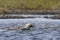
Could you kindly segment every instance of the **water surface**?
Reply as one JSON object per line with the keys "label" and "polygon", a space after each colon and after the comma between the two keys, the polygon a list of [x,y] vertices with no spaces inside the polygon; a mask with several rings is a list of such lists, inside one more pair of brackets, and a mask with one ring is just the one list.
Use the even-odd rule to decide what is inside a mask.
{"label": "water surface", "polygon": [[24,24],[30,23],[35,26],[29,30],[0,30],[0,40],[60,40],[60,20],[58,19],[53,19],[39,18],[29,18],[27,19],[0,19],[0,27],[6,28],[7,27],[16,27],[20,26],[24,27],[26,25]]}

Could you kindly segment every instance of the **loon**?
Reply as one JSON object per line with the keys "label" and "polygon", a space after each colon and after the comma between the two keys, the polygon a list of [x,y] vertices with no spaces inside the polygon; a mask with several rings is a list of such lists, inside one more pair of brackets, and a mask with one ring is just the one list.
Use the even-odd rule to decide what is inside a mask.
{"label": "loon", "polygon": [[23,29],[21,26],[20,26],[16,28],[10,27],[12,28],[6,28],[9,30],[29,30],[32,26],[33,28],[32,24],[28,23],[28,25],[27,23]]}

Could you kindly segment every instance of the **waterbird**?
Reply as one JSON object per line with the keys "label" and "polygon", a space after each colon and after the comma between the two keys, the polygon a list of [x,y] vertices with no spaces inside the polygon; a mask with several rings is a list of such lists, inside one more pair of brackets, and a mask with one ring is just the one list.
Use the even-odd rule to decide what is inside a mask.
{"label": "waterbird", "polygon": [[32,26],[33,28],[33,25],[29,23],[28,23],[24,26],[26,27],[21,29],[24,30],[29,30]]}

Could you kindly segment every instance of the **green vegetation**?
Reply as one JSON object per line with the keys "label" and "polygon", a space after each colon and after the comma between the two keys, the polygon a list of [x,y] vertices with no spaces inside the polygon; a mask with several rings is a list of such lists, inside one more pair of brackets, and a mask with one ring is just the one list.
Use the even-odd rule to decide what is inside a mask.
{"label": "green vegetation", "polygon": [[0,0],[0,11],[2,12],[3,9],[26,9],[33,10],[31,9],[36,10],[46,10],[59,9],[60,7],[60,0]]}

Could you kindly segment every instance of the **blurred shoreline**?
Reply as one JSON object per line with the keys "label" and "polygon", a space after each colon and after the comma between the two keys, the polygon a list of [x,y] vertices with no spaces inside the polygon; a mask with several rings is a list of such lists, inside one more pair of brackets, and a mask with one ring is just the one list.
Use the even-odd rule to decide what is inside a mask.
{"label": "blurred shoreline", "polygon": [[48,14],[55,15],[59,14],[58,15],[60,14],[60,10],[34,10],[22,9],[3,9],[2,15],[3,14],[31,14],[36,15],[34,14],[39,15],[47,15]]}
{"label": "blurred shoreline", "polygon": [[[46,16],[43,18],[55,18],[53,19],[57,18],[55,19],[60,19],[60,10],[29,10],[23,9],[25,10],[21,9],[23,10],[17,9],[12,9],[8,10],[10,9],[6,9],[2,11],[4,12],[0,14],[0,19],[4,19],[7,18],[5,19],[14,18],[36,18],[33,16],[38,15],[36,16],[41,15],[56,15],[52,17]],[[32,16],[26,16],[28,15],[34,15]],[[24,16],[21,15],[26,15]],[[59,16],[56,16],[57,15]]]}

